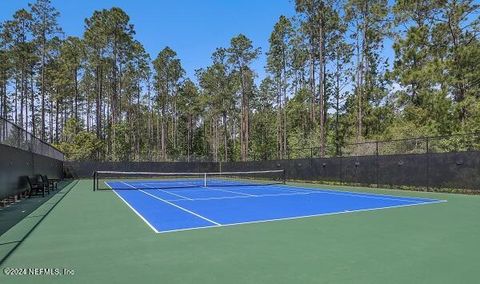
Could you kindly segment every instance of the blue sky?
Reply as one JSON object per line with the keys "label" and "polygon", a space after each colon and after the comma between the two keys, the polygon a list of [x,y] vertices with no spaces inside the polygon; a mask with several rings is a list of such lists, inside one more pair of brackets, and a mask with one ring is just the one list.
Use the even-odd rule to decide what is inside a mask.
{"label": "blue sky", "polygon": [[[136,39],[140,41],[153,58],[167,45],[176,51],[189,77],[193,78],[196,69],[208,66],[211,61],[210,57],[215,48],[228,46],[231,38],[239,33],[243,33],[252,40],[255,46],[262,48],[262,56],[253,65],[260,78],[264,76],[265,54],[268,48],[268,39],[275,23],[281,15],[292,16],[294,12],[294,5],[291,0],[176,0],[170,1],[159,0],[52,0],[52,4],[60,13],[59,23],[67,35],[82,36],[84,28],[84,19],[91,16],[94,10],[107,9],[113,7],[121,7],[130,17],[131,23],[135,25]],[[0,21],[10,19],[15,11],[22,8],[27,8],[28,3],[35,0],[0,0]]]}

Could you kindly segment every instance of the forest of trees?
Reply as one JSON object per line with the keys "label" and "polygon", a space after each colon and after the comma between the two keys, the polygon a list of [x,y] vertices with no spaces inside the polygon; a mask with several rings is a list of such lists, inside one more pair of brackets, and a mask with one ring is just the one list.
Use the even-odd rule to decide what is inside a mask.
{"label": "forest of trees", "polygon": [[[172,48],[165,47],[152,59],[135,36],[135,27],[123,10],[116,7],[95,12],[85,20],[83,36],[79,37],[65,35],[58,23],[60,15],[49,0],[38,0],[28,6],[15,12],[10,19],[0,22],[0,115],[23,127],[38,137],[59,147],[70,160],[86,159],[142,161],[189,160],[205,159],[217,161],[285,158],[290,148],[318,147],[320,156],[333,156],[344,144],[379,139],[391,139],[429,135],[443,135],[480,131],[480,79],[479,4],[472,0],[398,0],[393,2],[385,0],[293,0],[296,13],[292,18],[281,16],[272,28],[268,50],[261,50],[244,33],[233,37],[229,46],[219,47],[211,54],[211,65],[195,71],[195,78],[187,78],[180,59]],[[261,79],[251,65],[262,53],[267,55],[266,77]],[[385,57],[390,49],[393,59]]]}

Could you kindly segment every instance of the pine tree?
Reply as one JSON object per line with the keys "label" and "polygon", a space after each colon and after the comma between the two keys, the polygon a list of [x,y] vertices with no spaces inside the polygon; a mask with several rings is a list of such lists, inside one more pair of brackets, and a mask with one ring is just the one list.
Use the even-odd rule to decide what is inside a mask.
{"label": "pine tree", "polygon": [[270,48],[267,54],[267,69],[273,76],[276,83],[277,97],[276,95],[277,113],[276,123],[277,135],[277,157],[281,159],[286,156],[287,146],[287,136],[286,127],[287,119],[285,111],[285,105],[287,98],[288,78],[290,73],[288,69],[291,65],[289,61],[291,57],[292,50],[289,46],[294,32],[290,20],[283,16],[281,16],[275,25],[269,40]]}
{"label": "pine tree", "polygon": [[236,76],[240,82],[241,98],[240,142],[241,149],[240,153],[242,161],[247,161],[248,157],[249,147],[249,100],[252,95],[253,89],[253,79],[254,75],[252,70],[248,66],[257,58],[260,52],[260,48],[254,48],[252,42],[244,35],[241,34],[231,39],[231,44],[227,51],[228,53],[228,61],[233,67],[236,73]]}
{"label": "pine tree", "polygon": [[[40,60],[40,77],[39,79],[41,103],[41,122],[40,135],[41,139],[45,139],[46,127],[46,113],[45,109],[47,96],[46,91],[46,73],[45,68],[49,59],[50,61],[52,50],[56,45],[52,45],[51,38],[57,34],[62,32],[57,22],[57,18],[59,17],[59,13],[51,4],[50,0],[38,0],[33,4],[29,4],[32,15],[32,22],[31,26],[35,44],[38,49],[37,53]],[[31,126],[35,134],[35,125]],[[34,116],[32,106],[32,117]],[[36,120],[32,119],[32,123]]]}
{"label": "pine tree", "polygon": [[388,5],[386,0],[349,0],[345,5],[346,21],[353,32],[351,36],[355,44],[354,52],[356,57],[356,69],[354,87],[354,93],[356,98],[355,115],[356,132],[355,136],[357,141],[361,140],[366,136],[373,135],[374,131],[370,128],[377,126],[375,116],[374,109],[382,100],[385,95],[382,89],[384,84],[383,79],[382,68],[383,61],[380,54],[384,38],[388,35]]}
{"label": "pine tree", "polygon": [[184,71],[181,66],[180,60],[176,57],[176,53],[168,47],[166,47],[161,51],[153,62],[153,66],[155,70],[154,81],[154,85],[157,93],[156,98],[156,102],[159,118],[159,132],[157,136],[159,140],[158,142],[159,147],[160,159],[165,160],[167,159],[167,139],[168,131],[167,133],[168,113],[173,113],[172,117],[176,120],[176,108],[175,101],[180,79],[184,76]]}

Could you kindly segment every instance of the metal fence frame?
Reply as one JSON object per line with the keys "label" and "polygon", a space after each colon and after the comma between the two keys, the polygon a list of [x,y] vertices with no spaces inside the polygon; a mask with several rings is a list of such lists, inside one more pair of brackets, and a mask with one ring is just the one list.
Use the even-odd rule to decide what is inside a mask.
{"label": "metal fence frame", "polygon": [[314,158],[271,160],[240,162],[229,162],[221,163],[220,170],[225,171],[236,171],[285,169],[288,181],[315,182],[329,182],[379,187],[406,187],[425,188],[429,190],[443,189],[475,192],[480,194],[480,151],[464,151],[460,152],[421,153],[382,155],[350,156],[344,157]]}
{"label": "metal fence frame", "polygon": [[[415,154],[438,153],[458,152],[469,151],[480,151],[480,132],[472,132],[472,133],[432,136],[387,140],[370,141],[346,144],[338,148],[338,152],[321,156],[320,153],[321,147],[287,148],[286,156],[282,159],[288,160],[292,159],[313,158],[345,157],[366,156],[396,155],[397,154]],[[257,160],[255,155],[252,160]],[[325,148],[329,148],[328,144]],[[276,158],[267,160],[275,160]]]}
{"label": "metal fence frame", "polygon": [[420,188],[432,190],[443,189],[455,191],[466,191],[480,193],[480,151],[465,151],[461,152],[380,155],[320,158],[309,158],[285,160],[265,160],[259,161],[210,163],[194,162],[107,162],[88,161],[64,162],[64,169],[67,175],[74,178],[91,178],[94,171],[103,170],[112,171],[185,172],[226,172],[268,170],[284,170],[288,181],[315,182],[327,182],[378,187],[415,188]]}
{"label": "metal fence frame", "polygon": [[0,117],[0,144],[6,145],[27,151],[59,160],[64,162],[64,154],[59,150],[50,144],[40,139],[24,129],[2,117]]}

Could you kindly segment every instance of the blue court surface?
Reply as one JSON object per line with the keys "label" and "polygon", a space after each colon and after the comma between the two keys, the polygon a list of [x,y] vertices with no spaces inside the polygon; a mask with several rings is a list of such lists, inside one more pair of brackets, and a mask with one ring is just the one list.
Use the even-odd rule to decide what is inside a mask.
{"label": "blue court surface", "polygon": [[177,187],[165,188],[165,183],[161,181],[144,180],[146,181],[113,181],[106,183],[138,216],[156,232],[159,233],[243,224],[263,222],[364,211],[446,202],[441,200],[373,194],[305,188],[286,185],[217,186],[213,187]]}

